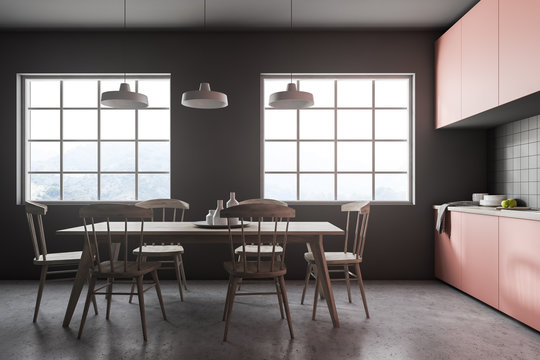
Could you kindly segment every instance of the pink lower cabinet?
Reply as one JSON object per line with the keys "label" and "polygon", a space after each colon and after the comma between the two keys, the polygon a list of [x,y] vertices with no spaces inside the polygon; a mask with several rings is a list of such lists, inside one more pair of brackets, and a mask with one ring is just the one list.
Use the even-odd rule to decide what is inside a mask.
{"label": "pink lower cabinet", "polygon": [[500,218],[499,227],[499,310],[540,331],[540,221],[505,218]]}
{"label": "pink lower cabinet", "polygon": [[462,213],[461,226],[462,224],[462,247],[461,251],[462,273],[461,289],[465,292],[495,308],[499,307],[498,296],[498,224],[499,218],[496,216],[480,215],[467,213]]}
{"label": "pink lower cabinet", "polygon": [[462,213],[456,212],[446,213],[446,232],[439,234],[435,231],[435,242],[434,246],[435,254],[435,277],[457,288],[461,288],[461,219]]}

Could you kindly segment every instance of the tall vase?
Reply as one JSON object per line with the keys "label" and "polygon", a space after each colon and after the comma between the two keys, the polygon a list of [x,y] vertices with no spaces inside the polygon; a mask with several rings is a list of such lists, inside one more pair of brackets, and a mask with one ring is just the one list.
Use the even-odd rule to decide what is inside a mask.
{"label": "tall vase", "polygon": [[217,200],[217,207],[215,211],[213,216],[213,220],[212,224],[215,225],[227,225],[227,220],[226,218],[222,218],[220,217],[221,213],[221,210],[223,210],[223,200]]}
{"label": "tall vase", "polygon": [[[235,192],[230,192],[230,199],[227,201],[226,206],[228,208],[234,206],[239,205],[239,203],[236,199],[235,196]],[[230,218],[230,221],[231,225],[237,225],[239,222],[239,218]]]}

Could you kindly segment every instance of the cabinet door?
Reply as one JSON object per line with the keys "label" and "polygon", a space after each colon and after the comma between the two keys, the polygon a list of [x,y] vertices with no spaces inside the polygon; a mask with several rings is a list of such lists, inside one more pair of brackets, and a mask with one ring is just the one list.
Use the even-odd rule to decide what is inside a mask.
{"label": "cabinet door", "polygon": [[462,19],[462,93],[462,119],[498,106],[498,0],[482,0],[467,13]]}
{"label": "cabinet door", "polygon": [[492,216],[463,213],[462,218],[462,290],[493,307],[498,308],[498,216]]}
{"label": "cabinet door", "polygon": [[446,214],[447,218],[446,229],[446,233],[438,234],[435,230],[435,242],[434,246],[435,254],[435,276],[439,279],[457,288],[461,288],[461,213],[457,212],[451,212]]}
{"label": "cabinet door", "polygon": [[500,105],[540,90],[540,19],[540,0],[499,0],[499,101]]}
{"label": "cabinet door", "polygon": [[461,36],[461,21],[459,21],[437,40],[435,44],[435,60],[436,82],[436,129],[457,121],[461,120]]}
{"label": "cabinet door", "polygon": [[501,218],[499,222],[499,290],[499,309],[509,315],[540,331],[540,222],[528,220]]}

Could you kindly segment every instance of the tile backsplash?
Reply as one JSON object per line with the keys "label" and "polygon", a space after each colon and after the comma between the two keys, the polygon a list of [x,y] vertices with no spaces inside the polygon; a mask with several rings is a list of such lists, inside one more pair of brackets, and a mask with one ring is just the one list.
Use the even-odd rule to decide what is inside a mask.
{"label": "tile backsplash", "polygon": [[492,194],[505,194],[509,198],[515,198],[522,201],[521,205],[535,207],[540,207],[540,130],[539,126],[540,120],[540,114],[529,118],[502,125],[488,131],[488,191]]}

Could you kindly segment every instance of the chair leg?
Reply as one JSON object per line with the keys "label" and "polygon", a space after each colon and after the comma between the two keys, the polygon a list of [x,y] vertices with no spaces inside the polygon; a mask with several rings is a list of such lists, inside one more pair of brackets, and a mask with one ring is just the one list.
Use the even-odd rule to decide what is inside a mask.
{"label": "chair leg", "polygon": [[318,277],[315,282],[316,282],[315,292],[314,295],[314,299],[312,315],[312,320],[315,320],[316,316],[317,305],[318,301],[318,297],[320,289],[320,285]]}
{"label": "chair leg", "polygon": [[182,301],[184,301],[183,295],[182,284],[182,279],[180,271],[180,267],[179,256],[177,255],[176,255],[173,256],[175,265],[175,271],[177,279],[180,295],[181,302]]}
{"label": "chair leg", "polygon": [[284,276],[280,276],[279,279],[281,290],[282,295],[283,297],[283,301],[285,308],[287,319],[288,324],[290,332],[291,339],[295,338],[294,337],[292,322],[289,306],[286,290],[284,278]]}
{"label": "chair leg", "polygon": [[308,262],[306,267],[306,271],[305,282],[302,294],[301,300],[301,304],[304,304],[304,301],[307,288],[308,287],[312,269],[312,265]]}
{"label": "chair leg", "polygon": [[227,291],[226,300],[223,313],[223,317],[222,321],[225,321],[226,319],[228,308],[229,299],[232,285],[233,281],[233,277],[231,276],[230,275],[229,279]]}
{"label": "chair leg", "polygon": [[232,311],[236,292],[237,285],[240,278],[234,277],[233,276],[232,282],[231,291],[229,295],[229,298],[227,302],[228,303],[228,307],[226,316],[226,320],[223,341],[227,341],[227,337],[231,316]]}
{"label": "chair leg", "polygon": [[37,297],[36,300],[35,309],[33,319],[34,324],[37,320],[41,300],[44,286],[45,284],[48,267],[47,265],[43,265],[41,271],[40,280]]}
{"label": "chair leg", "polygon": [[366,299],[364,287],[361,272],[360,267],[358,263],[357,264],[356,262],[355,267],[357,274],[357,278],[361,293],[365,311],[367,319],[368,318],[370,318],[367,303],[367,299]]}
{"label": "chair leg", "polygon": [[274,279],[279,305],[281,317],[283,320],[284,318],[283,304],[282,297],[282,292],[280,288],[280,284],[278,278],[274,278]]}
{"label": "chair leg", "polygon": [[98,309],[96,299],[94,294],[92,297],[92,301],[94,309],[95,315],[98,315]]}
{"label": "chair leg", "polygon": [[89,308],[91,298],[95,296],[94,294],[94,290],[96,282],[96,278],[92,276],[89,282],[88,291],[85,303],[78,334],[77,338],[79,339],[81,338],[86,319]]}
{"label": "chair leg", "polygon": [[164,320],[167,320],[163,301],[162,296],[159,280],[157,273],[157,269],[152,272],[152,277],[155,284],[156,291],[159,301],[163,317]]}
{"label": "chair leg", "polygon": [[112,301],[112,297],[113,285],[114,279],[112,278],[108,278],[107,280],[108,284],[107,289],[107,302],[106,319],[109,320],[110,314],[111,305]]}
{"label": "chair leg", "polygon": [[185,273],[183,261],[182,254],[179,254],[180,266],[181,273],[182,277],[182,281],[184,286],[184,289],[187,290],[187,281]]}
{"label": "chair leg", "polygon": [[346,265],[345,264],[344,269],[345,276],[347,289],[349,303],[352,303],[351,290],[350,284],[349,267],[350,266]]}
{"label": "chair leg", "polygon": [[132,281],[131,288],[130,292],[129,303],[132,303],[132,301],[134,294],[136,284],[136,280],[135,277]]}
{"label": "chair leg", "polygon": [[137,277],[137,290],[139,303],[141,320],[144,341],[147,341],[146,320],[145,315],[144,294],[143,281],[143,277],[142,275]]}

